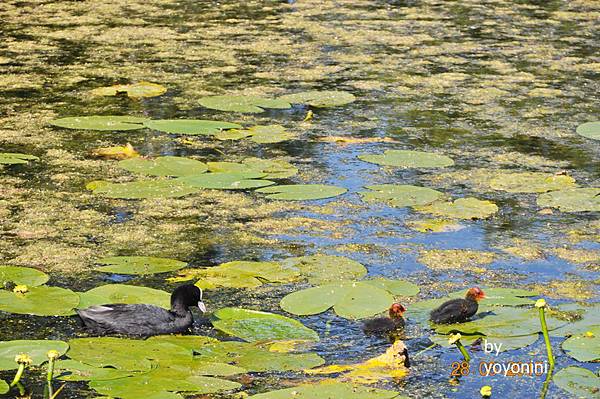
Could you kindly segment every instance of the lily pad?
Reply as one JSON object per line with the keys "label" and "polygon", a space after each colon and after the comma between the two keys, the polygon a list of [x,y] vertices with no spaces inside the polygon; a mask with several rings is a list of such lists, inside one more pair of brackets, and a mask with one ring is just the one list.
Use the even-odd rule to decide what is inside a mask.
{"label": "lily pad", "polygon": [[91,90],[90,94],[96,96],[115,96],[125,94],[129,97],[135,99],[159,96],[165,93],[167,90],[163,85],[143,81],[138,83],[128,84],[122,84],[105,87],[101,87]]}
{"label": "lily pad", "polygon": [[194,335],[156,335],[158,336],[153,336],[146,339],[146,342],[152,343],[153,342],[165,342],[179,346],[187,349],[191,351],[197,351],[202,347],[208,344],[219,342],[217,339],[211,337]]}
{"label": "lily pad", "polygon": [[96,270],[109,273],[141,275],[168,272],[178,270],[186,266],[187,264],[178,260],[163,258],[140,256],[119,256],[115,257],[109,257],[100,259],[95,263],[107,265]]}
{"label": "lily pad", "polygon": [[267,194],[267,198],[272,199],[296,201],[305,200],[313,200],[329,198],[338,196],[347,192],[346,188],[331,185],[317,184],[298,184],[294,185],[282,185],[258,189],[256,192]]}
{"label": "lily pad", "polygon": [[361,264],[347,257],[318,254],[314,255],[288,258],[281,261],[282,265],[287,268],[295,268],[304,276],[306,276],[309,282],[316,285],[328,283],[336,281],[346,281],[359,279],[367,274],[367,269]]}
{"label": "lily pad", "polygon": [[371,284],[367,281],[359,282],[342,282],[329,284],[297,291],[287,295],[281,300],[280,305],[283,310],[296,315],[312,315],[324,312],[332,307],[339,316],[350,319],[359,319],[375,315],[388,309],[394,301],[394,297],[389,291],[378,287],[376,282]]}
{"label": "lily pad", "polygon": [[250,128],[246,130],[251,140],[255,142],[260,144],[277,143],[289,140],[295,138],[295,135],[286,131],[284,127],[280,125],[258,125]]}
{"label": "lily pad", "polygon": [[10,291],[0,290],[0,310],[11,313],[36,315],[41,316],[60,316],[71,315],[74,313],[73,309],[77,307],[81,299],[78,294],[70,290],[57,287],[39,286],[37,287],[29,287],[26,293],[17,293]]}
{"label": "lily pad", "polygon": [[213,135],[218,133],[221,131],[231,129],[239,129],[243,127],[238,124],[221,121],[186,119],[177,119],[173,120],[147,120],[143,123],[145,127],[163,132],[175,134],[196,135]]}
{"label": "lily pad", "polygon": [[288,162],[281,160],[273,160],[257,158],[245,158],[242,163],[230,162],[207,162],[208,170],[212,172],[223,173],[254,172],[265,174],[263,177],[266,179],[279,179],[291,177],[298,173],[298,169]]}
{"label": "lily pad", "polygon": [[271,313],[238,308],[221,308],[213,314],[212,324],[215,328],[227,334],[235,336],[250,342],[255,341],[280,340],[291,340],[295,339],[317,341],[319,340],[318,334],[314,331],[306,327],[298,321],[287,317]]}
{"label": "lily pad", "polygon": [[195,283],[197,286],[204,289],[213,289],[219,287],[242,288],[253,288],[261,286],[263,282],[272,283],[277,283],[290,282],[296,280],[300,273],[292,268],[285,267],[276,262],[263,262],[235,261],[222,264],[218,266],[204,269],[198,270],[197,277],[201,279]]}
{"label": "lily pad", "polygon": [[197,189],[212,189],[235,190],[245,190],[263,187],[275,184],[273,181],[260,179],[265,176],[265,173],[259,172],[236,172],[234,173],[210,173],[199,175],[182,177],[177,179],[181,183]]}
{"label": "lily pad", "polygon": [[560,388],[580,398],[597,399],[600,391],[600,377],[595,374],[591,371],[585,368],[570,366],[558,371],[553,377],[553,382]]}
{"label": "lily pad", "polygon": [[374,286],[385,290],[396,296],[412,296],[416,295],[420,292],[420,288],[416,284],[403,280],[394,280],[382,278],[375,278],[377,279],[364,280],[364,282]]}
{"label": "lily pad", "polygon": [[587,332],[594,329],[600,328],[600,304],[593,304],[590,306],[581,306],[577,304],[564,304],[558,307],[560,311],[564,311],[573,312],[580,317],[578,320],[567,324],[558,329],[551,332],[551,336],[566,336],[580,334]]}
{"label": "lily pad", "polygon": [[574,187],[576,186],[575,181],[572,177],[565,175],[557,175],[545,173],[533,172],[525,172],[521,173],[504,173],[490,181],[490,185],[492,189],[505,191],[513,193],[541,193],[549,191],[558,190]]}
{"label": "lily pad", "polygon": [[151,159],[136,158],[124,160],[119,162],[119,167],[134,173],[138,173],[146,175],[157,176],[184,176],[201,174],[207,171],[209,167],[204,163],[190,158],[171,156],[164,156]]}
{"label": "lily pad", "polygon": [[224,111],[229,111],[247,113],[260,113],[267,109],[288,109],[292,107],[289,102],[279,99],[271,99],[254,96],[219,95],[221,96],[210,96],[200,98],[199,102],[203,107]]}
{"label": "lily pad", "polygon": [[406,225],[412,229],[424,233],[430,232],[437,233],[453,232],[461,230],[466,227],[454,220],[442,219],[423,219],[421,220],[406,221]]}
{"label": "lily pad", "polygon": [[5,394],[9,392],[10,391],[10,387],[8,383],[6,381],[2,380],[0,380],[0,394]]}
{"label": "lily pad", "polygon": [[395,207],[404,207],[421,206],[429,204],[441,198],[444,193],[428,188],[408,185],[384,184],[380,185],[366,186],[365,188],[374,191],[366,192],[359,192],[363,200],[367,202],[385,202]]}
{"label": "lily pad", "polygon": [[12,341],[0,341],[0,370],[8,370],[17,369],[18,365],[15,361],[15,356],[21,354],[28,354],[31,358],[33,362],[32,365],[40,365],[48,360],[47,353],[50,350],[57,350],[61,356],[65,354],[69,348],[69,346],[66,342],[54,340],[14,340]]}
{"label": "lily pad", "polygon": [[489,217],[498,212],[498,207],[493,202],[485,200],[481,200],[471,197],[458,199],[453,202],[437,202],[421,207],[415,207],[416,210],[420,212],[433,214],[433,215],[459,219],[484,219]]}
{"label": "lily pad", "polygon": [[103,184],[97,184],[91,187],[93,193],[107,198],[124,199],[145,199],[168,198],[174,198],[181,197],[198,192],[201,189],[188,184],[184,181],[179,179],[170,179],[168,180],[144,180],[122,183],[100,182]]}
{"label": "lily pad", "polygon": [[87,130],[112,131],[123,131],[140,129],[144,127],[143,123],[148,120],[147,118],[126,116],[86,116],[84,117],[70,117],[53,120],[49,122],[52,125],[65,128]]}
{"label": "lily pad", "polygon": [[391,166],[405,168],[437,168],[446,167],[454,165],[454,161],[450,158],[440,154],[408,150],[386,150],[383,155],[371,154],[359,155],[359,159],[371,163],[373,163],[384,166]]}
{"label": "lily pad", "polygon": [[0,153],[0,164],[27,164],[31,160],[38,160],[39,158],[35,156],[27,154],[17,153]]}
{"label": "lily pad", "polygon": [[82,381],[105,380],[110,380],[133,376],[137,372],[116,369],[111,367],[96,367],[77,361],[71,359],[58,361],[55,366],[55,375],[59,380],[66,381]]}
{"label": "lily pad", "polygon": [[600,140],[600,120],[595,122],[590,122],[584,123],[578,126],[576,130],[577,134],[578,134],[584,137],[596,140]]}
{"label": "lily pad", "polygon": [[327,381],[315,384],[307,384],[250,396],[249,399],[287,399],[291,398],[306,399],[331,399],[335,398],[352,399],[407,399],[406,397],[400,396],[398,392],[388,390],[384,390],[348,383],[330,381]]}
{"label": "lily pad", "polygon": [[144,287],[121,284],[108,284],[91,289],[85,292],[80,293],[81,300],[77,308],[82,309],[95,305],[112,304],[116,303],[131,304],[149,304],[158,306],[169,309],[170,307],[170,299],[171,295],[165,291]]}
{"label": "lily pad", "polygon": [[553,207],[565,212],[600,211],[600,188],[573,188],[545,193],[538,196],[537,203],[539,207]]}
{"label": "lily pad", "polygon": [[600,360],[600,326],[592,328],[584,333],[572,336],[562,343],[562,348],[568,355],[581,362],[594,362]]}
{"label": "lily pad", "polygon": [[12,266],[0,266],[0,288],[11,282],[18,285],[23,284],[31,287],[45,284],[49,279],[48,275],[36,269],[26,267]]}
{"label": "lily pad", "polygon": [[294,104],[305,104],[320,108],[339,106],[354,102],[356,98],[353,94],[343,91],[307,91],[281,96],[278,99]]}

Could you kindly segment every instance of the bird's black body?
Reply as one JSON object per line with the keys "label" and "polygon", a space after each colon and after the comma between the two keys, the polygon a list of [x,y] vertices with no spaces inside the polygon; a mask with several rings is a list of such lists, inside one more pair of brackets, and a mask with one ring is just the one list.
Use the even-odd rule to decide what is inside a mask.
{"label": "bird's black body", "polygon": [[440,324],[448,324],[464,322],[477,313],[478,309],[478,302],[472,298],[468,297],[464,299],[453,299],[445,302],[439,307],[433,310],[430,314],[430,320],[435,323]]}
{"label": "bird's black body", "polygon": [[161,334],[180,333],[186,332],[194,322],[189,307],[194,306],[204,306],[201,300],[201,292],[199,288],[192,285],[184,285],[177,288],[171,296],[171,310],[152,305],[140,304],[112,304],[92,306],[86,309],[76,311],[87,328],[94,333],[99,335],[112,334],[119,334],[137,336],[148,336]]}
{"label": "bird's black body", "polygon": [[365,321],[363,325],[363,330],[366,334],[370,335],[374,335],[381,336],[390,334],[404,328],[405,322],[403,318],[380,317]]}

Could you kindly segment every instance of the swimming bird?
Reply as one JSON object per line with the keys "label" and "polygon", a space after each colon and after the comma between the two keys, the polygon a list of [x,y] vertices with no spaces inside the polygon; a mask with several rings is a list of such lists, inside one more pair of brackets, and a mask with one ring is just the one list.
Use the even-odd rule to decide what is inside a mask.
{"label": "swimming bird", "polygon": [[482,300],[485,296],[484,292],[479,287],[473,287],[468,290],[464,299],[453,299],[445,302],[430,313],[430,320],[435,323],[440,324],[448,324],[464,322],[477,313],[478,309],[478,301]]}
{"label": "swimming bird", "polygon": [[187,331],[193,323],[193,319],[190,307],[197,306],[202,312],[206,312],[206,307],[202,300],[202,289],[189,283],[176,288],[171,295],[171,309],[169,310],[154,305],[142,304],[113,304],[97,305],[84,309],[76,310],[79,316],[87,328],[95,334],[119,334],[137,336],[148,336],[161,334],[182,333]]}
{"label": "swimming bird", "polygon": [[407,310],[401,303],[393,303],[389,309],[389,316],[376,318],[365,321],[363,325],[363,330],[366,334],[375,335],[386,335],[397,331],[404,328],[405,322],[402,314]]}

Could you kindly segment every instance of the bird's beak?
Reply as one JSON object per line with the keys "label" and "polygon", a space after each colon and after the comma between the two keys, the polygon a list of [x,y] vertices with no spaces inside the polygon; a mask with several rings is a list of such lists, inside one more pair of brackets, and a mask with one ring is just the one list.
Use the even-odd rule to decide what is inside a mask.
{"label": "bird's beak", "polygon": [[200,311],[204,313],[206,313],[207,310],[205,305],[204,302],[200,301],[199,301],[197,305]]}

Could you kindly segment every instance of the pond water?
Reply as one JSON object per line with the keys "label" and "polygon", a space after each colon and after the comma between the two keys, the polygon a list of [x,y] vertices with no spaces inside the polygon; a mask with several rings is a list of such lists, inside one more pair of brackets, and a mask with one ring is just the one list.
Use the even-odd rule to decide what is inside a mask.
{"label": "pond water", "polygon": [[[0,152],[20,152],[40,157],[25,165],[5,165],[0,172],[0,264],[34,267],[50,274],[50,285],[83,291],[111,281],[171,290],[178,284],[165,280],[174,273],[141,278],[95,272],[95,259],[119,255],[145,255],[179,259],[198,269],[236,260],[266,261],[320,253],[346,256],[367,266],[369,276],[405,279],[421,286],[418,298],[402,298],[409,310],[405,342],[412,355],[430,346],[431,328],[411,319],[411,303],[475,286],[533,289],[553,306],[576,301],[590,303],[599,301],[600,225],[597,212],[568,212],[537,206],[538,193],[499,191],[490,181],[518,171],[572,176],[580,187],[599,187],[599,143],[575,134],[578,124],[600,120],[600,4],[596,1],[330,1],[210,1],[176,0],[119,2],[100,0],[84,2],[7,0],[0,5]],[[280,183],[333,184],[349,191],[332,199],[294,202],[270,200],[252,191],[205,190],[178,199],[113,200],[95,195],[84,187],[91,180],[130,181],[133,175],[118,167],[116,161],[92,157],[93,149],[130,143],[143,156],[175,155],[204,161],[239,161],[248,157],[285,160],[299,168],[299,174]],[[545,378],[470,375],[453,380],[450,365],[462,359],[457,349],[437,346],[417,355],[406,379],[378,384],[412,398],[477,398],[482,385],[491,385],[496,398],[539,397]],[[171,135],[148,129],[108,132],[62,129],[48,125],[55,118],[88,115],[127,115],[158,119],[215,119],[249,126],[281,124],[296,137],[280,143],[258,144],[249,140],[219,141],[206,136]],[[453,221],[448,232],[417,231],[412,223],[438,217],[409,208],[362,200],[358,193],[376,184],[407,184],[434,188],[453,200],[469,196],[494,202],[500,211],[486,219]],[[385,352],[388,340],[364,336],[357,321],[343,319],[330,312],[295,318],[319,333],[321,341],[312,348],[330,364],[357,363]],[[199,97],[226,94],[273,97],[308,90],[342,90],[355,94],[355,102],[331,108],[318,108],[295,104],[291,109],[252,114],[213,110],[198,105]],[[1,313],[0,339],[70,339],[86,335],[74,318],[29,316]],[[231,305],[281,314],[279,299],[308,285],[268,285],[254,289],[221,289],[208,291],[205,300],[211,310]],[[432,152],[452,157],[454,166],[435,169],[402,169],[365,162],[357,156],[401,149]],[[122,97],[99,97],[88,94],[93,88],[142,81],[155,82],[168,88],[162,96],[138,100]],[[302,373],[258,374],[242,388],[252,394],[309,381]],[[547,352],[541,337],[533,345],[493,356],[474,350],[476,361],[544,361]],[[560,351],[561,338],[552,338],[558,370],[573,364],[598,372],[598,363],[580,363]],[[82,398],[96,395],[83,383],[67,383],[59,398]],[[44,380],[31,373],[24,384],[40,396]],[[546,398],[574,397],[550,383]],[[193,333],[225,337],[198,322]],[[312,119],[304,121],[309,109],[315,113]]]}

